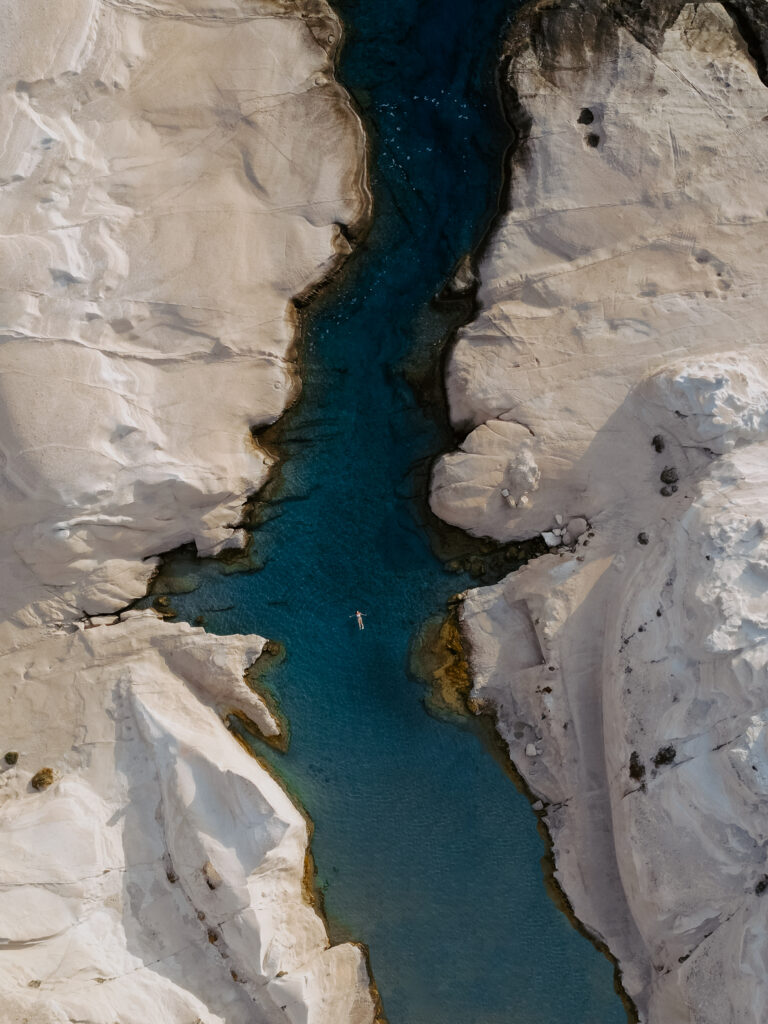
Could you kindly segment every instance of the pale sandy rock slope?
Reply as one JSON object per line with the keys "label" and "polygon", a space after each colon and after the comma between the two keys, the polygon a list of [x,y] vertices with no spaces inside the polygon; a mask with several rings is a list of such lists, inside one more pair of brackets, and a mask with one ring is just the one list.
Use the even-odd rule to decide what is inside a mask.
{"label": "pale sandy rock slope", "polygon": [[[520,103],[512,112],[527,139],[514,156],[508,207],[498,220],[481,258],[477,316],[459,335],[448,365],[447,386],[453,423],[470,431],[463,444],[435,467],[431,502],[438,515],[475,533],[506,540],[544,533],[553,550],[492,587],[471,591],[462,606],[478,704],[496,711],[500,730],[534,794],[545,801],[562,884],[579,918],[614,951],[641,1019],[659,1024],[756,1024],[768,1018],[768,287],[768,93],[746,44],[724,7],[708,2],[659,12],[655,32],[614,7],[586,2],[537,5],[511,41],[504,83]],[[759,26],[742,21],[754,50]]]}
{"label": "pale sandy rock slope", "polygon": [[[144,593],[159,552],[189,541],[208,554],[244,540],[236,525],[243,500],[268,476],[268,459],[251,438],[250,428],[273,422],[296,394],[294,298],[318,283],[348,250],[347,234],[367,213],[362,127],[332,73],[340,26],[323,2],[29,0],[0,9],[0,318],[0,744],[20,758],[0,771],[0,1018],[4,1024],[194,1024],[348,1024],[373,1021],[374,1008],[364,956],[353,944],[333,948],[305,893],[307,824],[272,778],[229,735],[220,717],[238,708],[269,736],[278,726],[242,677],[265,643],[259,636],[214,637],[186,625],[166,625],[150,613],[113,614]],[[29,781],[44,766],[55,781],[38,792]]]}

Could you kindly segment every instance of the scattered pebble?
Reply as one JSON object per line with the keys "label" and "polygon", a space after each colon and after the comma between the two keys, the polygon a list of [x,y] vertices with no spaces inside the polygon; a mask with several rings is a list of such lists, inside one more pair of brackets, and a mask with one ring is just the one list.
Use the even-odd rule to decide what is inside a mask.
{"label": "scattered pebble", "polygon": [[640,532],[637,537],[638,542],[642,545],[647,545],[649,542],[649,535],[645,532]]}
{"label": "scattered pebble", "polygon": [[530,743],[526,745],[525,751],[526,755],[531,758],[535,757],[539,754],[534,743]]}

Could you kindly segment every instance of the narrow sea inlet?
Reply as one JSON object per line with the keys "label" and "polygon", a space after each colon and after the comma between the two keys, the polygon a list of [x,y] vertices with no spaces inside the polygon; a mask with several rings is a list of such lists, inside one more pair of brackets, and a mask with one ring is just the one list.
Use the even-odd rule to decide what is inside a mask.
{"label": "narrow sea inlet", "polygon": [[[415,635],[428,616],[444,613],[448,598],[472,584],[470,577],[449,571],[433,553],[421,514],[427,465],[445,443],[439,423],[421,406],[404,376],[406,362],[424,359],[452,328],[450,309],[432,303],[462,256],[478,243],[494,212],[509,133],[498,107],[493,78],[505,20],[514,12],[510,0],[341,0],[335,4],[347,27],[338,75],[357,100],[371,137],[374,220],[370,234],[336,280],[310,310],[302,353],[303,395],[281,432],[283,486],[254,539],[261,571],[228,575],[209,565],[200,572],[195,592],[172,599],[181,616],[192,621],[201,614],[211,632],[256,632],[283,643],[287,653],[268,681],[291,728],[287,753],[256,746],[314,822],[313,851],[332,936],[365,942],[389,1024],[622,1024],[627,1017],[613,986],[613,968],[557,909],[545,890],[541,860],[547,852],[528,802],[470,725],[439,720],[425,711],[425,690],[409,673],[409,654]],[[356,608],[367,614],[363,632],[355,624]]]}

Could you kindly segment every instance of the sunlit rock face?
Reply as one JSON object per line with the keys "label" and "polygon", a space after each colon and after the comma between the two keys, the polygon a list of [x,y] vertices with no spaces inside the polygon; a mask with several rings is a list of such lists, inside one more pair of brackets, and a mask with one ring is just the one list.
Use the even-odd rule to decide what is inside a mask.
{"label": "sunlit rock face", "polygon": [[248,428],[273,422],[295,394],[293,298],[320,280],[348,246],[338,225],[354,225],[364,213],[363,142],[359,123],[333,76],[332,58],[341,29],[320,4],[140,5],[36,2],[4,15],[0,180],[3,346],[0,439],[3,461],[3,554],[19,577],[16,604],[25,606],[38,582],[58,588],[63,605],[103,611],[141,593],[153,565],[139,564],[146,556],[192,540],[206,554],[239,540],[232,528],[245,496],[266,478],[265,455],[248,442]]}
{"label": "sunlit rock face", "polygon": [[0,776],[0,973],[4,1021],[122,1023],[370,1022],[375,1013],[363,954],[353,945],[330,948],[323,924],[306,900],[306,823],[270,776],[228,735],[220,716],[240,710],[269,737],[279,726],[242,677],[265,643],[260,637],[213,638],[200,629],[162,623],[151,613],[118,613],[145,590],[159,553],[184,542],[210,554],[245,540],[237,525],[243,500],[268,476],[269,459],[252,439],[251,429],[273,422],[296,395],[294,297],[305,294],[333,270],[367,211],[362,128],[332,73],[341,26],[323,2],[110,2],[29,0],[0,14],[0,260],[4,285],[0,293],[0,640],[2,741],[9,753]]}
{"label": "sunlit rock face", "polygon": [[469,432],[459,450],[443,457],[434,470],[431,499],[437,515],[475,533],[506,540],[543,534],[552,550],[495,586],[469,592],[462,611],[478,702],[494,713],[515,762],[547,809],[560,880],[578,916],[614,952],[643,1022],[763,1022],[768,1016],[767,862],[768,550],[768,369],[764,337],[768,320],[768,93],[756,65],[765,15],[746,3],[729,5],[740,26],[720,4],[563,4],[533,6],[511,38],[503,71],[511,112],[524,140],[513,156],[508,206],[498,219],[479,264],[478,316],[459,333],[447,367],[447,390],[453,422]]}

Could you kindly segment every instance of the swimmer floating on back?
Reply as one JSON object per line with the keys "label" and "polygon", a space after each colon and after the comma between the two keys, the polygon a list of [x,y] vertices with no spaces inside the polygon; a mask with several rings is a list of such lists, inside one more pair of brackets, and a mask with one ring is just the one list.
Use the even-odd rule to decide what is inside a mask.
{"label": "swimmer floating on back", "polygon": [[365,629],[363,619],[365,614],[358,610],[354,614],[349,617],[352,618],[356,618],[359,630]]}

